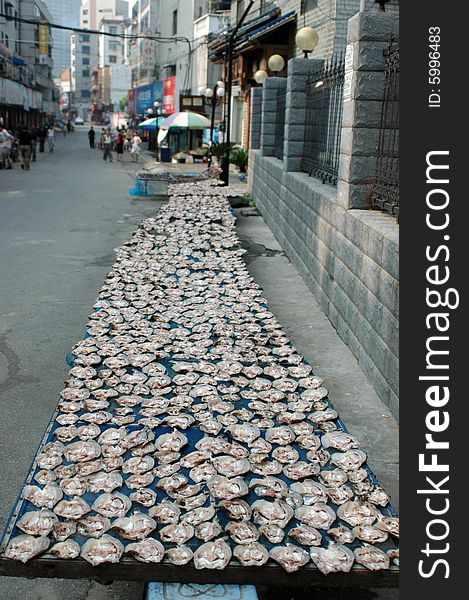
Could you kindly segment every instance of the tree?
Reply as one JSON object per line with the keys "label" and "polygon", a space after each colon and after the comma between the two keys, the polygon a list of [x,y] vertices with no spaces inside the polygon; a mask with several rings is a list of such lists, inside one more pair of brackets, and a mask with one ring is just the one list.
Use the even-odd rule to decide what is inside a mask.
{"label": "tree", "polygon": [[125,112],[126,108],[128,104],[128,95],[127,93],[124,97],[123,96],[119,102],[119,108],[121,112]]}

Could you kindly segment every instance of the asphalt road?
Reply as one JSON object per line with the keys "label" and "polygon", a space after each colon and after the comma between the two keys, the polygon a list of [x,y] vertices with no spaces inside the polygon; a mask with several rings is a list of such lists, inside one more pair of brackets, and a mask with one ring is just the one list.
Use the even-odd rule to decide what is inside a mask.
{"label": "asphalt road", "polygon": [[[152,214],[159,204],[152,200],[133,199],[128,192],[134,181],[135,168],[126,154],[126,165],[104,163],[98,150],[89,149],[85,128],[77,128],[76,132],[64,138],[58,134],[55,153],[39,153],[29,172],[21,170],[18,162],[13,170],[0,170],[0,531],[4,526],[32,460],[37,446],[51,416],[68,369],[64,357],[82,336],[88,314],[114,258],[114,250],[126,240],[143,217]],[[118,584],[106,588],[90,582],[32,581],[0,578],[0,600],[86,600],[106,598],[139,600],[142,586]]]}

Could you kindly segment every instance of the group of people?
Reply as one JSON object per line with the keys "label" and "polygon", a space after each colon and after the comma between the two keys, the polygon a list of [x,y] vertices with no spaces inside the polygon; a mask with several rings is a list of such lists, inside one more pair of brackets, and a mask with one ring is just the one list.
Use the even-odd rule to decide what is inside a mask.
{"label": "group of people", "polygon": [[0,168],[8,169],[12,169],[15,162],[21,156],[21,168],[25,170],[30,170],[30,163],[36,161],[36,152],[39,145],[39,152],[44,152],[47,142],[49,152],[53,152],[55,145],[55,134],[53,125],[46,125],[43,127],[39,127],[34,123],[31,128],[24,126],[19,127],[16,131],[9,130],[0,123]]}
{"label": "group of people", "polygon": [[[129,128],[122,127],[112,130],[109,128],[102,128],[98,144],[98,148],[103,151],[103,160],[113,162],[113,158],[112,151],[115,150],[118,162],[123,162],[124,151],[129,149],[132,158],[132,162],[138,162],[142,140],[136,131],[134,131]],[[88,132],[89,145],[92,149],[96,148],[96,132],[93,125]]]}

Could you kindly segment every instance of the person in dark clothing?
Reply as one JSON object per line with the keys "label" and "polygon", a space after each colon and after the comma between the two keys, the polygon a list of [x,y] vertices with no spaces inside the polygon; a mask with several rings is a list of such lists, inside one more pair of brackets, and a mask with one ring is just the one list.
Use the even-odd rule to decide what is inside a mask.
{"label": "person in dark clothing", "polygon": [[31,132],[24,127],[20,131],[18,136],[20,148],[22,156],[22,161],[21,168],[25,170],[30,170],[31,147],[33,142],[33,137]]}
{"label": "person in dark clothing", "polygon": [[36,152],[37,146],[39,139],[39,130],[36,124],[33,124],[31,131],[32,136],[33,140],[31,150],[31,154],[32,162],[36,162]]}
{"label": "person in dark clothing", "polygon": [[93,127],[92,126],[88,133],[89,141],[90,148],[95,148],[95,131]]}
{"label": "person in dark clothing", "polygon": [[39,152],[43,153],[44,151],[45,146],[45,142],[47,138],[47,130],[44,126],[39,129]]}

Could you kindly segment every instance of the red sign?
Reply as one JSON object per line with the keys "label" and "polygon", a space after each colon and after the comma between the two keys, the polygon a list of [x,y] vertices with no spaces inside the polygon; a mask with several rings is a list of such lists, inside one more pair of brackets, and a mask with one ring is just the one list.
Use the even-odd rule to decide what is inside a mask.
{"label": "red sign", "polygon": [[136,113],[136,88],[129,90],[128,95],[128,114],[131,115],[135,115]]}
{"label": "red sign", "polygon": [[176,76],[171,76],[164,80],[163,99],[163,109],[165,113],[169,115],[176,112]]}

